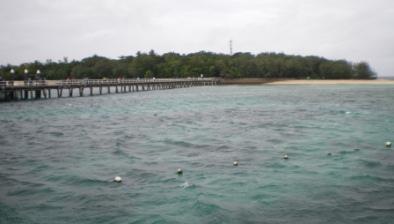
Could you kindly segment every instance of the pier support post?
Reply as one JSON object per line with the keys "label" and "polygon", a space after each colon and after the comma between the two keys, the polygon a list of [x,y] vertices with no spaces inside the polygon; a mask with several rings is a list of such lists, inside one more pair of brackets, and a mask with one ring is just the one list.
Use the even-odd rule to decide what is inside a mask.
{"label": "pier support post", "polygon": [[13,95],[14,93],[14,100],[17,101],[18,99],[18,91],[16,90],[15,89]]}
{"label": "pier support post", "polygon": [[25,90],[24,93],[24,99],[27,100],[28,98],[28,90]]}
{"label": "pier support post", "polygon": [[41,97],[41,90],[35,90],[35,97],[36,99],[40,99]]}
{"label": "pier support post", "polygon": [[57,88],[57,92],[58,98],[62,97],[62,90],[64,89],[60,88]]}

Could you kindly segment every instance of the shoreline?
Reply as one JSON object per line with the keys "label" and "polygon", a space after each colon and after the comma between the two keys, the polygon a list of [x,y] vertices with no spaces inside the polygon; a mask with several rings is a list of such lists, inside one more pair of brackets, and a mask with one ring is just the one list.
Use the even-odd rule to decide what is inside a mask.
{"label": "shoreline", "polygon": [[327,85],[330,84],[349,84],[353,85],[362,84],[375,84],[379,85],[386,84],[393,84],[394,86],[394,80],[388,79],[374,79],[372,80],[286,80],[276,81],[268,83],[267,84],[277,85],[279,84],[283,85],[294,84],[294,85],[301,84]]}
{"label": "shoreline", "polygon": [[328,80],[298,79],[276,79],[254,78],[245,78],[241,79],[222,79],[221,82],[222,85],[256,85],[260,84],[279,85],[324,85],[347,84],[355,85],[360,84],[375,84],[379,85],[386,84],[390,84],[394,85],[394,79],[390,79],[380,78],[368,80],[348,79],[337,79],[339,80],[333,79]]}

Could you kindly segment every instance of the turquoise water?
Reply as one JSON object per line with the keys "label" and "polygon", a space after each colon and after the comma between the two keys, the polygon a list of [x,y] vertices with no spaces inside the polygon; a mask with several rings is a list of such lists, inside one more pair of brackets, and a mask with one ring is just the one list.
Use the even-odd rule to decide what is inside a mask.
{"label": "turquoise water", "polygon": [[[394,141],[394,85],[258,85],[254,86],[211,86],[81,97],[0,103],[0,223],[391,223],[394,218],[394,149],[385,147],[387,141]],[[122,183],[112,182],[115,176],[122,176]],[[238,161],[239,166],[233,166],[233,161]],[[176,174],[181,167],[183,174]],[[288,154],[288,161],[282,158]]]}

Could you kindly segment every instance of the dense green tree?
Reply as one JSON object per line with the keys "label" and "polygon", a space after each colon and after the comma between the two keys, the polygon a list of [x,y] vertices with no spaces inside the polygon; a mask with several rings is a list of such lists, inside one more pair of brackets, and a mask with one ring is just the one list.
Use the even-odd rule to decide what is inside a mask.
{"label": "dense green tree", "polygon": [[353,73],[353,78],[360,79],[365,79],[376,78],[376,74],[370,67],[368,63],[364,62],[360,62],[353,65],[354,75]]}
{"label": "dense green tree", "polygon": [[155,78],[154,73],[154,72],[150,70],[149,70],[145,72],[144,78],[149,79],[153,78],[154,76]]}
{"label": "dense green tree", "polygon": [[163,62],[162,63],[159,70],[160,76],[161,77],[165,78],[174,77],[179,77],[181,68],[182,68],[182,56],[176,53],[171,52],[171,53],[164,54],[162,57]]}
{"label": "dense green tree", "polygon": [[137,52],[135,56],[120,56],[118,60],[112,60],[101,56],[95,55],[85,58],[80,61],[68,61],[67,56],[57,62],[57,63],[50,59],[46,60],[46,64],[38,61],[22,64],[18,66],[9,65],[3,66],[4,78],[9,78],[11,68],[15,70],[15,79],[20,80],[24,79],[24,70],[28,69],[30,78],[34,78],[35,74],[38,69],[41,71],[41,76],[50,79],[66,79],[67,77],[78,79],[87,77],[91,79],[112,78],[130,78],[145,77],[150,78],[154,77],[159,78],[184,77],[215,77],[238,78],[289,78],[338,79],[348,79],[352,78],[361,79],[371,79],[376,78],[376,74],[366,62],[354,63],[343,60],[338,60],[334,61],[319,57],[313,56],[309,56],[285,55],[284,53],[266,52],[255,55],[248,52],[239,52],[232,55],[219,54],[202,51],[185,55],[171,52],[159,56],[153,49],[147,53]]}
{"label": "dense green tree", "polygon": [[352,76],[352,68],[350,64],[343,60],[338,60],[340,61],[329,61],[325,62],[320,65],[320,71],[323,78],[330,79],[350,79]]}

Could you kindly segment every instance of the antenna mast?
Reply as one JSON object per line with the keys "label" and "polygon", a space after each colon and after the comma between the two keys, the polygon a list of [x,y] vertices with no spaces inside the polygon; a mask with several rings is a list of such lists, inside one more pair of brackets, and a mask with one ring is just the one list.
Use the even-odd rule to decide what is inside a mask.
{"label": "antenna mast", "polygon": [[232,55],[233,54],[232,49],[232,40],[230,40],[230,55]]}

